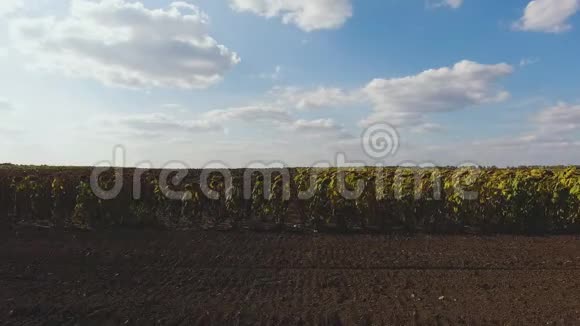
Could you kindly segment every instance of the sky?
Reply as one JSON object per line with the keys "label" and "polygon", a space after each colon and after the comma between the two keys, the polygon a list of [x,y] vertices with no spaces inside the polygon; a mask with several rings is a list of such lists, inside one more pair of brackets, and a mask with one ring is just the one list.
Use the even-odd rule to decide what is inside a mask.
{"label": "sky", "polygon": [[178,164],[193,168],[219,166],[236,167],[276,164],[295,166],[370,164],[460,165],[467,163],[503,166],[580,164],[580,0],[180,0],[0,0],[0,163],[64,165],[94,165],[107,161],[126,166],[149,164],[156,167]]}

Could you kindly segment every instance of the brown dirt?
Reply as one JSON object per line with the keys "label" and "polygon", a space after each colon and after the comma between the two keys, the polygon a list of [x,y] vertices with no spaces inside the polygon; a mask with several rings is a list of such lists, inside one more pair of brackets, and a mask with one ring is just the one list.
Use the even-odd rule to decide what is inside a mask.
{"label": "brown dirt", "polygon": [[104,324],[239,325],[357,325],[427,324],[438,325],[467,324],[536,325],[550,323],[566,325],[580,324],[580,238],[571,236],[540,238],[520,237],[443,237],[419,236],[410,238],[395,236],[251,233],[122,231],[58,234],[53,231],[23,229],[0,235],[0,321],[7,325],[100,325]]}

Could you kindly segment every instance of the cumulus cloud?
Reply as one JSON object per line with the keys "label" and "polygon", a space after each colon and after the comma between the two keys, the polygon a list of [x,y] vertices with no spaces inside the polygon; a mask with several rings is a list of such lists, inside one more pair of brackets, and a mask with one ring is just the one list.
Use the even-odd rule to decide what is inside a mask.
{"label": "cumulus cloud", "polygon": [[471,61],[461,61],[450,67],[426,70],[416,75],[399,78],[385,79],[375,79],[365,86],[363,90],[373,104],[375,113],[362,124],[367,124],[379,121],[393,121],[403,124],[415,124],[423,122],[423,115],[427,113],[454,111],[477,105],[500,102],[509,98],[509,93],[496,86],[497,81],[513,72],[513,67],[505,63],[490,65],[481,64]]}
{"label": "cumulus cloud", "polygon": [[63,18],[51,17],[21,17],[12,21],[11,26],[12,34],[18,48],[33,58],[36,66],[53,70],[61,71],[69,75],[95,79],[107,85],[135,88],[165,87],[188,88],[205,88],[214,84],[221,80],[226,72],[240,62],[238,55],[216,41],[207,33],[208,17],[195,6],[184,2],[173,2],[167,8],[149,9],[139,2],[129,2],[125,0],[72,0],[67,14]]}
{"label": "cumulus cloud", "polygon": [[517,30],[554,33],[560,33],[571,29],[571,25],[568,23],[568,19],[577,13],[580,9],[580,0],[534,0],[529,3],[525,9],[523,17],[512,26]]}
{"label": "cumulus cloud", "polygon": [[511,95],[498,85],[499,80],[514,72],[514,67],[504,63],[487,65],[465,60],[451,66],[427,70],[415,75],[390,79],[376,78],[360,88],[346,89],[331,87],[321,87],[310,89],[291,87],[278,87],[271,90],[269,94],[274,104],[293,110],[300,110],[372,107],[373,112],[359,123],[363,128],[372,124],[385,122],[397,127],[412,127],[415,132],[431,132],[440,131],[442,127],[429,122],[428,115],[432,113],[456,111],[483,104],[503,102]]}
{"label": "cumulus cloud", "polygon": [[234,10],[241,12],[250,12],[267,18],[280,17],[285,24],[293,24],[297,26],[301,29],[308,32],[316,30],[327,29],[335,29],[341,27],[352,15],[352,5],[350,0],[278,0],[274,1],[270,0],[230,0],[231,6]]}
{"label": "cumulus cloud", "polygon": [[1,16],[12,13],[18,10],[24,6],[23,0],[2,0],[0,3],[0,16]]}

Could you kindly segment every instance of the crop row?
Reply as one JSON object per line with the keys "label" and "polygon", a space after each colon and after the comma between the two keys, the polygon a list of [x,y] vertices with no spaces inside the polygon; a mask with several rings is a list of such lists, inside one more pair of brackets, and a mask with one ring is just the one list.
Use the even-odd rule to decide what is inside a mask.
{"label": "crop row", "polygon": [[209,198],[200,178],[201,171],[188,171],[188,176],[174,184],[166,185],[160,178],[160,171],[147,171],[139,174],[138,187],[134,187],[135,169],[116,176],[112,171],[101,174],[97,180],[99,187],[110,190],[121,177],[124,185],[113,199],[100,199],[92,189],[90,181],[91,169],[43,168],[8,168],[0,170],[0,219],[7,225],[42,222],[56,229],[73,228],[94,229],[121,227],[256,229],[293,229],[347,232],[391,232],[396,231],[441,233],[464,232],[536,234],[549,233],[580,233],[580,170],[576,167],[556,167],[497,169],[442,168],[432,169],[400,168],[353,168],[348,170],[299,168],[290,170],[289,178],[274,172],[269,183],[269,171],[252,171],[250,180],[246,181],[244,170],[231,170],[231,180],[219,173],[210,173],[207,183],[209,189],[219,195],[217,199]]}

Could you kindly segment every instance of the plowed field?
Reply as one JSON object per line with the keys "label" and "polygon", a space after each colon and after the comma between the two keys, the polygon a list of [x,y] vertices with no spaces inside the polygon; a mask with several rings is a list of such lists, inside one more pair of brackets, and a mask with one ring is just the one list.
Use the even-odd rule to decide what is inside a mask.
{"label": "plowed field", "polygon": [[459,324],[511,324],[534,325],[550,323],[566,325],[580,324],[580,238],[571,236],[537,238],[504,236],[492,237],[426,236],[406,237],[402,236],[254,233],[250,232],[104,231],[90,233],[74,232],[58,233],[49,230],[21,229],[1,234],[0,244],[0,318],[6,325],[100,325],[104,324],[233,325],[367,325],[420,324],[446,325]]}

